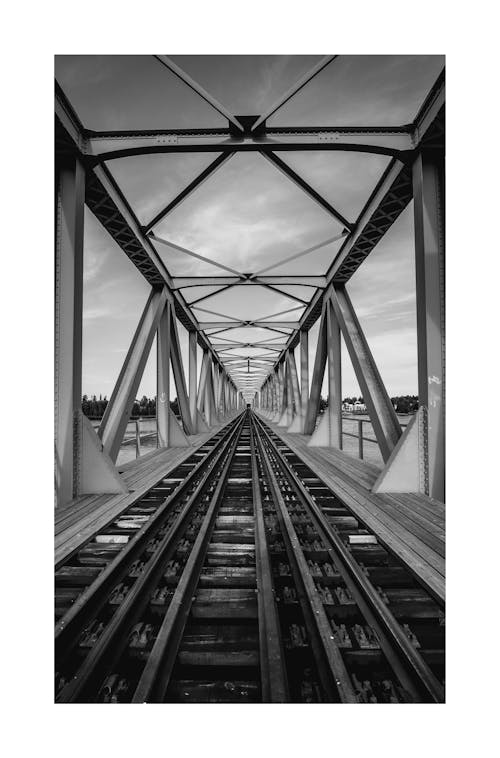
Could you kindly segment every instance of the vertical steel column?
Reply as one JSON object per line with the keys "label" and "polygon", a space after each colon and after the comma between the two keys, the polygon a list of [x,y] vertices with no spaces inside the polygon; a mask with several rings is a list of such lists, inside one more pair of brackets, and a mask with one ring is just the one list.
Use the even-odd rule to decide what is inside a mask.
{"label": "vertical steel column", "polygon": [[293,420],[295,404],[295,397],[290,358],[290,351],[288,351],[288,355],[285,364],[285,377],[287,396],[286,411],[287,427],[291,424]]}
{"label": "vertical steel column", "polygon": [[272,394],[273,416],[273,420],[275,421],[279,420],[280,412],[280,390],[279,377],[278,373],[279,371],[279,367],[273,372],[272,381]]}
{"label": "vertical steel column", "polygon": [[293,350],[289,350],[287,356],[289,377],[290,381],[289,383],[291,398],[290,397],[291,402],[289,403],[292,408],[294,414],[300,414],[301,410],[301,397],[296,366],[295,357]]}
{"label": "vertical steel column", "polygon": [[224,374],[224,389],[223,393],[224,403],[224,413],[226,416],[231,412],[230,405],[230,389],[229,380],[227,374]]}
{"label": "vertical steel column", "polygon": [[207,372],[205,386],[205,405],[206,419],[209,426],[213,426],[217,421],[217,417],[215,405],[214,380],[213,375],[213,363],[211,355],[207,353]]}
{"label": "vertical steel column", "polygon": [[214,399],[214,404],[216,417],[218,418],[219,414],[219,372],[218,365],[213,360],[213,377]]}
{"label": "vertical steel column", "polygon": [[285,361],[279,364],[278,369],[279,396],[279,410],[282,415],[286,407],[287,395],[286,376],[285,365]]}
{"label": "vertical steel column", "polygon": [[287,351],[284,357],[283,363],[280,366],[282,374],[283,388],[282,412],[277,426],[284,427],[289,427],[293,419],[293,405],[294,399],[290,366],[289,351]]}
{"label": "vertical steel column", "polygon": [[158,442],[158,447],[168,447],[170,444],[170,354],[171,332],[171,303],[167,301],[158,326],[157,335],[157,402],[156,407]]}
{"label": "vertical steel column", "polygon": [[204,349],[203,353],[197,396],[197,407],[199,411],[205,415],[205,419],[208,424],[207,413],[206,392],[206,388],[208,369],[208,351]]}
{"label": "vertical steel column", "polygon": [[219,365],[214,363],[214,383],[216,414],[219,420],[224,417],[224,412],[222,404],[223,373],[223,369]]}
{"label": "vertical steel column", "polygon": [[327,356],[327,325],[326,310],[327,298],[324,299],[319,328],[317,346],[311,383],[311,388],[304,427],[304,434],[309,435],[313,434],[316,424],[316,420],[318,415],[321,392]]}
{"label": "vertical steel column", "polygon": [[60,506],[70,501],[77,495],[79,458],[78,437],[76,433],[77,415],[81,408],[82,390],[82,324],[83,290],[83,254],[85,171],[81,163],[73,158],[57,166],[57,181],[55,249],[55,475],[56,503]]}
{"label": "vertical steel column", "polygon": [[198,403],[197,392],[197,335],[196,331],[189,331],[189,400],[190,414],[192,425],[192,433],[195,434],[198,432],[198,420],[197,416],[198,410],[197,401]]}
{"label": "vertical steel column", "polygon": [[341,373],[341,340],[340,327],[334,312],[333,306],[329,298],[327,306],[327,341],[328,363],[328,407],[327,411],[329,419],[329,444],[334,447],[342,449],[342,401],[341,396],[342,392]]}
{"label": "vertical steel column", "polygon": [[301,417],[300,432],[304,433],[305,419],[309,397],[309,365],[308,342],[308,331],[303,328],[300,332],[300,360],[301,404]]}
{"label": "vertical steel column", "polygon": [[419,405],[424,408],[427,421],[426,443],[428,470],[428,493],[432,497],[444,502],[445,492],[445,301],[444,283],[444,157],[441,151],[423,150],[414,163],[413,175],[417,311]]}
{"label": "vertical steel column", "polygon": [[175,315],[175,310],[173,310],[171,320],[171,359],[173,375],[177,393],[177,397],[179,409],[185,434],[190,435],[194,433],[191,417],[182,358],[177,327],[177,321]]}

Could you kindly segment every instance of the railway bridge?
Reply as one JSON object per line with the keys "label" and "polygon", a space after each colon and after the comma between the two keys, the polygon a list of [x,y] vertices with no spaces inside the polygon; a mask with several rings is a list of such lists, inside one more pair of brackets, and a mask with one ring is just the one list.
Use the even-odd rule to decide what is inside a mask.
{"label": "railway bridge", "polygon": [[[181,127],[97,129],[72,90],[62,56],[55,97],[56,209],[55,403],[55,518],[56,702],[335,702],[444,702],[444,433],[444,71],[435,70],[409,122],[389,125],[286,122],[275,118],[344,63],[342,55],[320,58],[261,112],[232,112],[176,60],[160,54],[144,63],[214,113],[219,125],[192,123]],[[166,237],[166,221],[231,166],[252,156],[304,195],[331,224],[330,237],[265,261],[248,257],[241,272],[235,237],[233,257],[211,256]],[[405,427],[395,411],[349,292],[349,283],[411,202],[413,207],[419,407]],[[151,288],[101,422],[96,429],[82,411],[82,341],[84,310],[84,215],[89,211]],[[203,158],[202,168],[175,194],[159,199],[149,218],[142,217],[120,179],[121,166],[195,155]],[[330,156],[367,156],[381,167],[380,176],[358,177],[365,194],[360,209],[351,216],[297,166],[297,155],[310,162]],[[156,445],[147,451],[138,431],[136,459],[120,459],[136,395],[154,342],[156,346]],[[342,398],[342,344],[346,349],[370,419],[359,424],[358,455],[348,450]],[[364,428],[371,428],[379,462],[363,458]],[[268,295],[290,307],[266,312]],[[317,330],[317,345],[310,362],[310,330]],[[247,297],[253,302],[251,316],[237,308]]]}

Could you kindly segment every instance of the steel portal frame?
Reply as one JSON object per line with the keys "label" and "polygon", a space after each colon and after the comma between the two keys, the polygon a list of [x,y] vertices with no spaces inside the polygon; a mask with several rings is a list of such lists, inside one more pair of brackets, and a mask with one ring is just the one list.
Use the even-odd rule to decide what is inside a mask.
{"label": "steel portal frame", "polygon": [[[155,58],[228,120],[227,128],[97,132],[85,128],[63,91],[56,82],[56,161],[59,209],[75,208],[76,217],[83,218],[83,197],[88,207],[151,285],[151,294],[99,431],[105,451],[115,459],[153,336],[158,333],[158,397],[169,393],[169,366],[171,361],[183,429],[189,436],[232,414],[246,400],[290,430],[312,434],[316,425],[321,386],[327,361],[329,394],[328,429],[326,444],[342,447],[341,420],[340,332],[346,341],[384,459],[388,462],[402,432],[344,286],[411,200],[415,199],[419,395],[426,412],[427,493],[444,500],[444,171],[444,71],[439,75],[412,124],[395,127],[269,127],[266,120],[338,56],[326,56],[265,113],[258,116],[234,116],[165,55]],[[264,270],[242,273],[156,236],[153,228],[235,154],[248,151],[261,154],[343,226],[341,234],[303,251],[295,252]],[[56,217],[56,443],[59,503],[79,494],[76,475],[79,452],[70,442],[81,389],[81,253],[83,249],[83,224],[75,221],[69,231],[61,212]],[[390,156],[390,162],[357,218],[347,220],[276,153],[318,151],[370,152]],[[215,159],[145,225],[140,224],[106,163],[133,155],[185,152],[216,153]],[[296,300],[302,312],[298,320],[275,320],[289,311],[246,320],[206,311],[218,320],[199,320],[193,311],[206,312],[198,303],[235,286],[261,286]],[[170,276],[154,244],[164,244],[224,269],[224,276]],[[325,275],[306,276],[266,273],[338,240],[343,242]],[[177,423],[163,407],[158,417],[160,444],[167,446],[181,437],[170,426]],[[308,362],[308,331],[321,314],[320,334],[310,389]],[[273,333],[266,340],[228,340],[232,329],[257,328]],[[179,343],[177,321],[189,331],[189,393]],[[188,303],[183,295],[196,287],[213,287],[213,292]],[[299,284],[312,290],[310,301],[279,288]],[[259,348],[266,351],[258,355],[236,355],[233,351]],[[196,381],[198,344],[203,352],[200,380]],[[63,375],[72,388],[70,401],[61,387]],[[296,368],[294,351],[300,342],[300,371]],[[66,328],[61,329],[61,311],[65,310]],[[152,303],[161,303],[151,316]]]}

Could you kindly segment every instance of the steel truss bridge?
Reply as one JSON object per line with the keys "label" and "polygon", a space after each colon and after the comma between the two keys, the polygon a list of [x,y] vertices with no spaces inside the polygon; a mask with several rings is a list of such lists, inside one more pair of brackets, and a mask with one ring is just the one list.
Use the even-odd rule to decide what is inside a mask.
{"label": "steel truss bridge", "polygon": [[[56,688],[60,700],[112,702],[116,692],[128,691],[126,699],[141,702],[200,698],[200,682],[186,684],[178,672],[206,660],[196,645],[191,648],[183,614],[196,590],[201,615],[222,613],[213,567],[219,565],[244,617],[258,618],[259,656],[251,655],[244,666],[248,682],[221,691],[219,680],[210,684],[211,699],[241,702],[241,697],[282,702],[308,698],[309,689],[328,701],[369,702],[373,694],[355,684],[361,659],[342,650],[349,643],[333,610],[328,618],[330,580],[320,583],[308,577],[315,549],[343,578],[366,623],[355,639],[383,652],[400,687],[384,690],[391,702],[443,700],[438,653],[419,654],[412,631],[402,631],[396,616],[410,612],[382,601],[366,578],[377,540],[401,563],[373,563],[373,574],[393,580],[404,568],[425,587],[426,599],[419,598],[437,625],[442,615],[444,568],[441,565],[441,515],[444,500],[444,70],[433,84],[412,124],[397,127],[268,127],[268,120],[337,57],[326,56],[263,114],[233,115],[168,57],[155,56],[160,63],[228,121],[225,127],[97,132],[87,128],[57,82],[55,95],[56,265],[55,356],[56,445],[56,579],[58,578],[60,668]],[[238,152],[257,152],[342,226],[336,237],[290,255],[268,267],[244,273],[163,238],[155,230],[160,222]],[[348,292],[348,282],[413,199],[416,267],[419,410],[404,431],[392,405]],[[85,204],[152,287],[97,434],[82,412],[83,229]],[[214,160],[145,224],[141,223],[108,167],[108,162],[143,154],[214,153]],[[346,151],[388,156],[383,174],[356,218],[347,218],[286,162],[286,152]],[[157,337],[157,427],[159,452],[148,462],[118,467],[117,458],[155,335]],[[341,339],[344,339],[384,463],[380,471],[342,454]],[[298,307],[249,319],[213,312],[204,300],[235,287],[264,288],[297,301]],[[297,622],[292,641],[280,632],[282,606],[273,605],[283,581],[271,567],[275,548],[292,567],[283,602],[301,596],[303,622]],[[219,276],[172,276],[158,251],[165,247],[220,268]],[[287,265],[334,241],[341,243],[325,275],[286,274]],[[292,686],[293,673],[280,646],[301,647],[301,632],[312,641],[311,666],[321,671]],[[135,676],[131,662],[117,663],[126,638],[136,652],[145,647],[152,628],[151,655]],[[157,630],[144,608],[145,586],[150,596],[173,600]],[[269,332],[267,339],[242,341],[231,337],[232,330],[259,327]],[[319,321],[319,336],[310,378],[308,330]],[[230,566],[257,564],[257,573],[248,586]],[[178,584],[158,584],[160,572],[181,565]],[[178,325],[189,331],[189,363],[185,366],[180,348]],[[296,513],[311,525],[309,548],[304,548]],[[211,666],[220,666],[220,678],[230,665],[227,651],[219,659],[211,649]],[[101,615],[97,625],[96,610],[123,603],[110,621]],[[329,406],[320,414],[320,391],[326,374]],[[283,288],[299,284],[310,292],[309,300]],[[232,563],[215,538],[234,543]],[[260,666],[261,680],[257,686],[245,667]],[[188,302],[187,296],[196,286],[210,292]],[[169,396],[176,394],[179,418],[170,409]],[[134,643],[122,631],[134,623]],[[128,546],[128,529],[141,528]],[[111,673],[111,659],[124,676]],[[258,608],[248,594],[258,590]],[[198,370],[198,347],[202,349],[201,371]],[[233,497],[244,498],[238,511]]]}

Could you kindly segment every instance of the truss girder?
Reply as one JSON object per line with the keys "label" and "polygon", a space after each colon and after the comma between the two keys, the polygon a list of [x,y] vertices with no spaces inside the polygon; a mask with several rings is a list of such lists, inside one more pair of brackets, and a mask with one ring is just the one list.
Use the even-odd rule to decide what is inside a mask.
{"label": "truss girder", "polygon": [[[357,317],[344,285],[338,285],[332,289],[327,304],[331,303],[350,356],[357,380],[361,390],[379,446],[384,461],[388,460],[402,433],[401,427]],[[340,343],[336,340],[338,353],[337,360],[340,356]]]}
{"label": "truss girder", "polygon": [[249,285],[260,286],[264,284],[268,284],[281,286],[288,285],[304,286],[321,288],[326,286],[326,276],[290,275],[283,275],[268,275],[264,276],[260,275],[252,275],[249,277],[206,277],[202,276],[196,277],[172,277],[173,287],[174,290],[202,286],[213,286],[215,287],[228,285],[249,286]]}
{"label": "truss girder", "polygon": [[[344,286],[413,198],[412,169],[423,147],[443,152],[444,120],[444,71],[436,81],[412,124],[399,127],[267,127],[265,114],[256,118],[235,117],[164,55],[155,57],[228,120],[228,128],[214,129],[142,130],[122,132],[97,132],[85,129],[63,92],[56,86],[56,156],[71,155],[81,160],[86,170],[85,202],[153,288],[153,296],[165,291],[171,315],[171,357],[185,429],[196,427],[192,398],[187,394],[180,353],[175,315],[189,331],[191,352],[199,342],[204,351],[204,387],[201,400],[210,418],[216,418],[219,404],[238,407],[243,397],[233,388],[228,388],[229,375],[218,376],[225,367],[244,387],[260,379],[255,371],[244,378],[239,368],[222,354],[238,348],[253,347],[258,343],[212,344],[209,338],[235,328],[260,327],[284,336],[287,343],[270,346],[264,341],[259,346],[279,354],[277,359],[262,360],[275,366],[265,383],[267,400],[282,413],[301,408],[305,431],[311,427],[313,412],[317,412],[319,372],[323,377],[328,343],[340,354],[339,324],[355,366],[369,386],[365,388],[384,460],[401,430],[394,426],[385,392]],[[258,151],[342,224],[345,240],[325,276],[243,274],[220,264],[231,276],[201,277],[171,277],[151,241],[155,235],[146,233],[236,152]],[[280,158],[275,152],[329,150],[380,153],[393,158],[354,224],[346,219]],[[129,155],[186,152],[218,153],[218,157],[143,228],[103,162]],[[227,320],[198,322],[191,307],[226,289],[249,284],[274,290],[307,306],[298,321],[245,320],[206,311]],[[307,414],[303,406],[306,359],[302,360],[300,389],[293,351],[302,335],[302,346],[307,346],[307,331],[323,312]],[[307,302],[278,288],[287,284],[314,287],[312,298]],[[331,56],[310,71],[275,106],[275,110],[336,56]],[[201,286],[215,287],[213,292],[187,304],[181,290]],[[281,261],[281,265],[308,252],[304,251]],[[330,392],[339,390],[329,375]],[[339,356],[328,356],[332,367]],[[184,249],[187,254],[204,259],[200,255]],[[205,335],[204,329],[218,330]]]}
{"label": "truss girder", "polygon": [[141,317],[131,344],[103,417],[99,430],[99,435],[102,441],[104,449],[114,463],[119,451],[132,410],[136,395],[155,335],[167,301],[167,292],[165,287],[158,291],[152,290]]}
{"label": "truss girder", "polygon": [[[80,153],[97,162],[138,154],[178,152],[284,151],[331,150],[350,150],[381,153],[398,157],[403,157],[417,148],[444,104],[444,70],[436,81],[413,123],[399,127],[387,126],[354,126],[268,127],[265,122],[246,130],[228,112],[223,113],[230,122],[233,118],[233,128],[207,129],[195,129],[98,131],[85,129],[59,87],[57,87],[58,100],[56,104],[56,112],[73,142],[77,140]],[[66,138],[61,135],[61,147]]]}
{"label": "truss girder", "polygon": [[95,162],[102,162],[141,154],[201,152],[205,153],[218,152],[225,154],[232,152],[259,152],[334,151],[363,152],[402,157],[415,148],[414,128],[410,125],[406,127],[322,127],[303,129],[295,127],[266,128],[254,133],[246,133],[244,137],[236,137],[229,129],[211,130],[191,130],[100,132],[86,131],[82,152]]}

